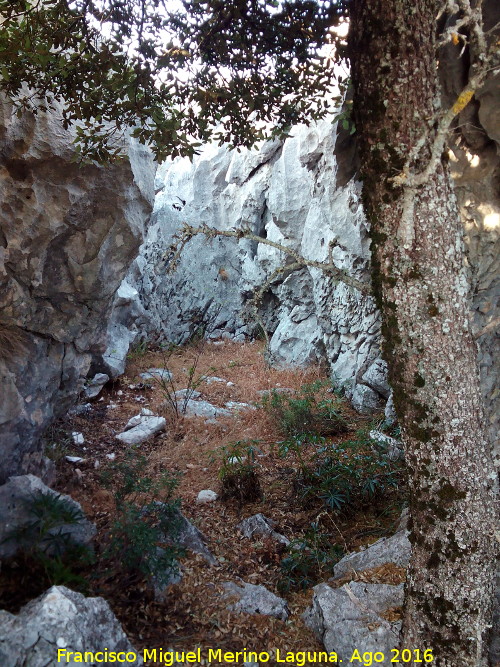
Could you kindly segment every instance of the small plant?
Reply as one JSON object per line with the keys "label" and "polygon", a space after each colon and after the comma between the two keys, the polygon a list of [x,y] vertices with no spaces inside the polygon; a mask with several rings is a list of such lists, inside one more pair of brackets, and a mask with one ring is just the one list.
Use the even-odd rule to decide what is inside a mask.
{"label": "small plant", "polygon": [[321,532],[318,522],[312,522],[303,538],[292,541],[287,548],[287,553],[282,560],[280,565],[281,571],[281,576],[277,586],[281,592],[288,592],[293,589],[305,589],[316,583],[322,576],[331,574],[333,566],[343,557],[343,549],[337,544],[332,544],[328,535]]}
{"label": "small plant", "polygon": [[147,353],[149,348],[149,343],[147,338],[139,338],[132,344],[127,355],[127,359],[132,360],[144,357]]}
{"label": "small plant", "polygon": [[222,500],[236,499],[240,506],[246,503],[254,502],[260,499],[262,495],[255,459],[258,451],[258,440],[245,440],[232,443],[227,446],[223,446],[219,451],[222,461],[219,473]]}
{"label": "small plant", "polygon": [[339,397],[330,398],[318,397],[318,393],[325,389],[331,383],[322,381],[318,381],[313,383],[304,385],[300,390],[297,395],[293,396],[273,390],[269,394],[264,396],[262,402],[263,407],[272,415],[284,436],[295,436],[304,434],[333,435],[348,432],[349,424],[341,412],[343,403]]}
{"label": "small plant", "polygon": [[179,509],[180,501],[174,498],[174,492],[178,485],[178,477],[165,470],[156,480],[146,476],[147,459],[134,451],[129,451],[124,461],[115,463],[102,473],[101,478],[105,487],[111,490],[115,502],[116,516],[111,526],[108,546],[104,551],[104,558],[117,561],[128,572],[154,578],[158,584],[165,584],[178,570],[178,559],[185,554],[185,550],[175,543],[181,524],[181,519]]}
{"label": "small plant", "polygon": [[83,512],[66,498],[52,492],[36,491],[23,503],[30,519],[8,533],[2,542],[13,540],[18,543],[21,552],[42,566],[51,585],[66,585],[86,589],[86,581],[77,571],[93,562],[93,553],[90,547],[75,540],[72,530],[85,520]]}
{"label": "small plant", "polygon": [[386,502],[391,491],[399,493],[403,485],[405,473],[403,462],[392,460],[385,451],[374,447],[373,443],[367,434],[367,430],[360,430],[356,438],[339,444],[326,443],[319,447],[312,458],[308,473],[302,484],[302,497],[320,497],[329,508],[346,514],[376,506],[380,501]]}
{"label": "small plant", "polygon": [[[215,328],[222,306],[218,306],[211,309],[206,310],[193,319],[194,325],[185,344],[190,346],[193,351],[193,360],[191,365],[187,370],[186,387],[181,390],[177,390],[173,375],[168,369],[170,358],[179,348],[178,344],[168,343],[162,345],[164,375],[153,379],[164,395],[167,408],[178,418],[185,413],[189,402],[197,389],[206,379],[207,373],[198,373],[197,369],[207,338]],[[211,373],[216,369],[209,368]]]}

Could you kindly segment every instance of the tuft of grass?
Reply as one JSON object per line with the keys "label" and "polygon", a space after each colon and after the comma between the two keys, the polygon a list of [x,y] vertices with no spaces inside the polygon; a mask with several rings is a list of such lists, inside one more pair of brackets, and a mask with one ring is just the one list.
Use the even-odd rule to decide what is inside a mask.
{"label": "tuft of grass", "polygon": [[259,442],[255,440],[242,440],[223,447],[218,451],[221,458],[221,466],[219,471],[220,489],[220,496],[222,500],[236,499],[240,507],[244,504],[257,501],[263,498],[256,463],[256,454],[259,450],[258,446]]}
{"label": "tuft of grass", "polygon": [[[349,430],[349,425],[342,413],[344,402],[342,398],[335,394],[332,398],[325,398],[324,393],[325,388],[330,386],[330,382],[319,380],[315,382],[303,385],[297,394],[292,395],[271,390],[270,394],[264,396],[262,402],[263,407],[274,419],[281,433],[285,436],[297,436],[305,434],[314,434],[324,436],[330,436],[345,433]],[[318,395],[323,391],[323,396]]]}

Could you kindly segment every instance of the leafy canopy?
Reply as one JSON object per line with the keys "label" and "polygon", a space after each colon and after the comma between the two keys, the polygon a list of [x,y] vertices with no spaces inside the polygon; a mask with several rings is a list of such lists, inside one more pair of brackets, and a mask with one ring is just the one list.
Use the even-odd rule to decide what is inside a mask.
{"label": "leafy canopy", "polygon": [[141,142],[151,144],[158,160],[179,155],[192,156],[200,144],[210,139],[248,147],[264,136],[263,124],[274,127],[274,135],[283,135],[291,124],[325,116],[330,103],[325,95],[334,82],[334,69],[321,48],[338,40],[332,30],[345,16],[344,0],[323,0],[184,0],[180,3],[157,0],[0,0],[2,27],[0,34],[0,88],[22,108],[45,108],[64,100],[63,120],[66,126],[78,124],[79,148],[85,156],[102,161],[120,154],[119,132],[129,127]]}

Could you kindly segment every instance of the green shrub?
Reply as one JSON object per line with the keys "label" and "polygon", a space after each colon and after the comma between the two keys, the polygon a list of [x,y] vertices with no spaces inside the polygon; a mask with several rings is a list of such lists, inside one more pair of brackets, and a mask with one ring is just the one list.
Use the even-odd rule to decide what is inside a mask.
{"label": "green shrub", "polygon": [[221,466],[219,470],[220,494],[222,500],[236,499],[240,505],[258,500],[262,497],[262,493],[256,463],[256,454],[259,450],[257,440],[242,440],[222,447],[217,453],[221,458]]}
{"label": "green shrub", "polygon": [[307,470],[307,474],[303,476],[301,493],[303,497],[320,497],[329,509],[350,513],[376,506],[382,502],[387,503],[387,497],[391,492],[402,493],[405,475],[404,465],[403,461],[393,461],[385,451],[375,447],[364,429],[358,433],[356,438],[337,444],[325,443],[318,447]]}
{"label": "green shrub", "polygon": [[272,416],[283,436],[297,436],[302,434],[335,435],[347,432],[350,426],[342,413],[343,402],[340,396],[334,394],[332,398],[318,398],[318,393],[330,386],[330,382],[319,381],[303,386],[297,394],[293,396],[273,390],[263,398],[262,405]]}
{"label": "green shrub", "polygon": [[82,590],[86,590],[86,581],[78,571],[91,564],[94,560],[93,552],[89,546],[76,542],[70,530],[72,526],[77,526],[85,520],[83,512],[67,499],[58,494],[40,491],[33,492],[23,503],[30,519],[7,534],[3,542],[14,540],[19,544],[20,550],[27,559],[31,559],[42,566],[50,584],[71,586]]}
{"label": "green shrub", "polygon": [[146,475],[147,459],[133,450],[128,452],[124,461],[115,463],[102,473],[101,478],[104,486],[112,491],[115,504],[116,516],[110,528],[109,540],[104,552],[104,558],[116,561],[127,571],[149,577],[153,577],[158,584],[165,584],[178,570],[178,559],[185,554],[185,550],[175,543],[180,527],[180,501],[174,498],[174,492],[178,485],[178,477],[165,470],[158,478],[154,479]]}
{"label": "green shrub", "polygon": [[287,553],[280,563],[281,575],[278,585],[280,591],[287,592],[293,589],[303,589],[308,588],[316,583],[322,578],[331,574],[334,566],[344,555],[343,549],[337,544],[332,544],[328,535],[320,532],[320,528],[318,522],[312,522],[303,538],[292,541],[287,548]]}

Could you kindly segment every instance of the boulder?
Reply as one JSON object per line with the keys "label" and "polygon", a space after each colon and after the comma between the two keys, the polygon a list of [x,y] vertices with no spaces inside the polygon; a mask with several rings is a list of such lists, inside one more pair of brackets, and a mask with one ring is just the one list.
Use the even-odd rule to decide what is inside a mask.
{"label": "boulder", "polygon": [[[0,559],[13,556],[19,549],[33,547],[33,534],[28,527],[36,521],[37,517],[34,513],[33,502],[38,500],[42,496],[50,496],[60,501],[61,510],[72,515],[75,519],[70,523],[65,523],[63,516],[50,522],[54,525],[48,529],[37,546],[49,554],[54,546],[54,536],[58,535],[57,546],[61,547],[65,539],[78,544],[89,544],[96,532],[95,526],[85,518],[80,504],[67,495],[60,494],[46,486],[40,479],[32,475],[12,476],[8,481],[0,487]],[[53,520],[53,511],[49,516]]]}
{"label": "boulder", "polygon": [[215,419],[219,417],[224,417],[231,416],[231,411],[224,408],[220,408],[204,400],[195,400],[191,399],[186,402],[185,411],[186,416],[191,416],[204,417],[208,419]]}
{"label": "boulder", "polygon": [[382,615],[386,610],[402,607],[404,595],[403,584],[392,586],[384,584],[369,584],[353,582],[338,589],[334,589],[323,583],[314,587],[312,605],[303,615],[304,622],[323,644],[327,652],[337,652],[339,660],[347,663],[356,649],[362,654],[366,652],[382,652],[385,656],[385,661],[376,663],[386,667],[390,667],[393,655],[390,650],[398,646],[401,622],[388,622]]}
{"label": "boulder", "polygon": [[[4,667],[46,667],[66,662],[65,657],[70,652],[83,653],[87,651],[95,653],[106,649],[110,652],[126,652],[131,659],[126,663],[136,667],[143,665],[143,661],[129,641],[107,602],[101,598],[88,598],[63,586],[53,586],[44,594],[21,609],[17,616],[5,611],[0,611],[0,664]],[[93,665],[106,665],[110,667],[117,663],[110,660],[102,660],[100,655],[98,661],[85,663]],[[61,660],[57,660],[59,649]],[[76,662],[85,662],[82,658]]]}
{"label": "boulder", "polygon": [[127,158],[110,166],[79,163],[74,145],[75,127],[65,129],[61,120],[62,108],[58,106],[51,113],[23,111],[18,117],[12,104],[2,99],[0,106],[0,152],[2,156],[2,207],[0,211],[1,244],[0,263],[0,338],[9,342],[0,353],[0,376],[2,391],[0,414],[0,484],[12,475],[41,472],[43,463],[41,435],[51,421],[67,412],[83,388],[93,357],[104,350],[111,305],[115,294],[141,244],[154,197],[153,181],[155,168],[150,152],[134,140],[126,137],[122,141]]}
{"label": "boulder", "polygon": [[199,554],[203,557],[208,564],[213,565],[217,565],[218,561],[209,550],[206,545],[207,539],[204,534],[189,521],[183,514],[179,512],[178,515],[180,525],[178,534],[176,540],[180,545],[189,550]]}
{"label": "boulder", "polygon": [[406,568],[409,562],[411,554],[411,544],[408,538],[409,534],[408,530],[401,530],[390,537],[380,539],[365,549],[348,555],[343,558],[335,565],[333,570],[335,579],[350,573],[359,572],[388,563],[393,563],[401,567]]}
{"label": "boulder", "polygon": [[289,615],[289,610],[286,601],[271,592],[261,585],[256,585],[245,583],[241,586],[239,586],[233,582],[225,582],[223,585],[226,597],[234,597],[238,598],[237,602],[228,605],[228,609],[232,611],[253,614],[261,614],[275,617],[285,621]]}
{"label": "boulder", "polygon": [[[134,426],[117,435],[116,439],[130,446],[141,444],[166,428],[166,422],[165,418],[156,416],[140,416],[137,425]],[[128,421],[137,420],[137,416]]]}
{"label": "boulder", "polygon": [[255,535],[261,535],[266,537],[270,537],[287,546],[291,543],[287,538],[274,530],[276,523],[272,520],[267,518],[261,512],[245,519],[237,525],[237,527],[245,538],[251,538]]}
{"label": "boulder", "polygon": [[92,379],[87,382],[84,391],[84,395],[86,399],[91,399],[97,397],[106,383],[110,380],[110,376],[104,373],[96,373]]}

